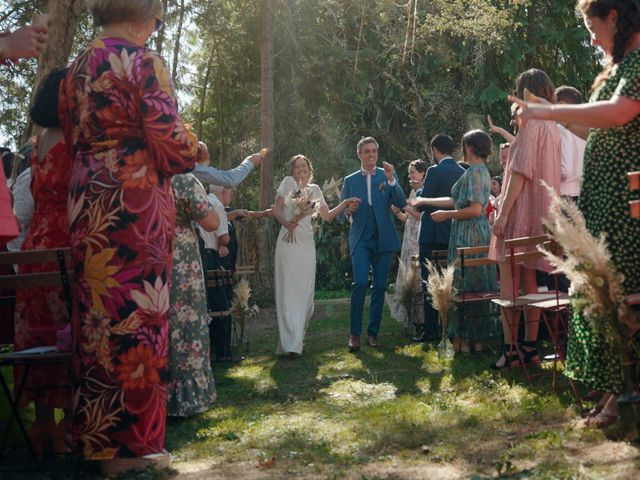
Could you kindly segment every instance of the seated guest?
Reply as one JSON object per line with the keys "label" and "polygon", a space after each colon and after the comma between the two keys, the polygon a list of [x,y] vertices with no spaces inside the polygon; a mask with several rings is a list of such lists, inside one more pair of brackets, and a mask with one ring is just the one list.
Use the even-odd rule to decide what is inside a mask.
{"label": "seated guest", "polygon": [[207,232],[215,230],[220,225],[220,218],[207,199],[207,195],[203,187],[192,173],[173,176],[171,180],[175,197],[176,211],[176,225],[174,237],[174,256],[171,281],[169,320],[169,376],[167,384],[167,415],[181,417],[197,414],[212,408],[216,397],[216,393],[210,361],[210,339],[207,332],[208,316],[206,294],[201,257],[198,250],[198,240],[192,222],[196,222],[200,228]]}
{"label": "seated guest", "polygon": [[[71,167],[71,159],[61,131],[57,111],[58,92],[59,86],[66,73],[66,69],[55,69],[43,80],[34,100],[30,115],[35,124],[44,128],[38,137],[32,150],[31,163],[31,201],[34,205],[33,218],[30,223],[22,246],[22,250],[45,249],[69,246],[70,240],[67,198]],[[32,444],[37,453],[49,448],[57,453],[69,451],[71,444],[71,402],[69,389],[50,387],[62,385],[69,377],[68,367],[63,365],[32,366],[21,399],[21,406],[34,400],[36,419],[29,432]],[[17,289],[15,313],[15,350],[56,344],[56,332],[65,328],[70,322],[62,287],[45,287],[37,289]],[[45,272],[58,269],[57,264],[37,265],[21,265],[19,273]],[[21,200],[23,187],[30,183],[18,182],[19,188],[16,192],[16,210],[21,212],[24,206]],[[65,418],[56,426],[54,408],[65,409]],[[22,370],[16,369],[16,385]]]}

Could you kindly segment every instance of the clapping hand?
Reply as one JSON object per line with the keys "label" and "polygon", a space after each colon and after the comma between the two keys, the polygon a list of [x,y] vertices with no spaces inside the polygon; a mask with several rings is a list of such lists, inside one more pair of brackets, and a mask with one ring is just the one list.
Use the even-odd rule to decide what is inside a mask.
{"label": "clapping hand", "polygon": [[417,207],[425,207],[429,206],[428,199],[423,197],[418,197],[410,199],[409,199],[407,203],[412,207],[416,208]]}
{"label": "clapping hand", "polygon": [[438,210],[432,213],[431,212],[431,217],[434,222],[439,223],[443,222],[449,219],[449,213],[446,211],[442,210]]}
{"label": "clapping hand", "polygon": [[0,45],[3,51],[3,57],[8,60],[15,61],[21,58],[37,57],[44,48],[48,38],[47,34],[48,30],[46,25],[26,25],[12,32],[3,32],[0,35]]}
{"label": "clapping hand", "polygon": [[383,170],[384,168],[384,173],[387,178],[388,182],[390,182],[390,183],[395,181],[394,173],[395,169],[393,165],[388,162],[384,161],[382,163]]}

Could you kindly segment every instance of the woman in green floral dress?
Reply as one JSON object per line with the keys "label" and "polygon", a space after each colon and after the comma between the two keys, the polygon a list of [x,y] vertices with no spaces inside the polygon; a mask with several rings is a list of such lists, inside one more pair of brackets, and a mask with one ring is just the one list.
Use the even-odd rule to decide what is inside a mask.
{"label": "woman in green floral dress", "polygon": [[[462,148],[464,159],[470,166],[454,185],[451,191],[451,197],[435,198],[420,198],[416,204],[441,208],[453,208],[453,210],[439,210],[431,214],[434,221],[439,222],[452,219],[448,256],[448,264],[454,264],[457,258],[457,248],[489,245],[491,230],[486,214],[486,210],[489,200],[491,184],[491,177],[485,163],[491,152],[491,137],[481,130],[471,130],[462,137]],[[470,346],[479,352],[483,348],[481,342],[500,337],[502,332],[499,316],[490,316],[486,302],[482,302],[470,307],[465,307],[465,322],[459,322],[457,316],[452,316],[449,323],[449,335],[454,338],[454,350],[469,351]],[[459,292],[493,292],[497,290],[496,269],[493,265],[465,269],[464,286],[460,269],[455,269],[454,286]]]}
{"label": "woman in green floral dress", "polygon": [[[587,139],[579,207],[585,218],[587,227],[594,236],[606,235],[607,244],[617,271],[624,276],[623,289],[625,294],[640,292],[640,220],[630,218],[628,202],[636,196],[628,189],[627,172],[640,169],[640,2],[624,0],[580,0],[578,4],[591,37],[592,45],[601,47],[611,62],[596,80],[590,103],[583,105],[559,106],[528,105],[518,101],[523,109],[520,118],[525,121],[532,118],[552,120],[567,124],[573,132]],[[613,344],[593,329],[592,324],[603,320],[589,317],[576,308],[570,322],[567,358],[567,376],[606,394],[592,413],[588,423],[597,427],[604,427],[616,421],[616,397],[623,389],[621,353]]]}
{"label": "woman in green floral dress", "polygon": [[214,231],[219,226],[219,217],[209,204],[205,190],[192,173],[172,176],[172,183],[176,206],[176,219],[174,257],[171,280],[169,320],[169,377],[167,387],[167,415],[181,417],[193,415],[212,408],[216,397],[213,375],[211,370],[208,325],[208,315],[203,271],[193,222],[197,222],[207,231]]}

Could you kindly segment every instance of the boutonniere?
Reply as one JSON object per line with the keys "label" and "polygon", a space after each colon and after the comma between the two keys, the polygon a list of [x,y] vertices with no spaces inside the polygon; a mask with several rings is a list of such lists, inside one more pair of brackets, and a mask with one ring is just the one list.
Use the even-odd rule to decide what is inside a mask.
{"label": "boutonniere", "polygon": [[378,184],[378,190],[382,193],[384,193],[385,187],[385,182],[382,182]]}

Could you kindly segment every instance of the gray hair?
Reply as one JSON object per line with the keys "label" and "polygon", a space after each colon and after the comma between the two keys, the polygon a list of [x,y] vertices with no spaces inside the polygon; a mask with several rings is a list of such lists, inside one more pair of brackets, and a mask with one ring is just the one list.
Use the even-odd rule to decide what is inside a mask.
{"label": "gray hair", "polygon": [[163,5],[161,0],[89,0],[89,9],[92,13],[94,26],[98,27],[125,22],[147,21],[151,19],[155,16],[159,17],[163,17]]}

